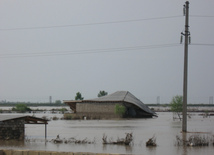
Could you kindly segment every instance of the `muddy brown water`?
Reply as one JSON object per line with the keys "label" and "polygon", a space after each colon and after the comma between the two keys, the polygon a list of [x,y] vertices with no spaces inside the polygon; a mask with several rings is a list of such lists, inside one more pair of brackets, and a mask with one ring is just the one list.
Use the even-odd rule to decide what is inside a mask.
{"label": "muddy brown water", "polygon": [[[107,153],[136,154],[151,155],[159,154],[157,155],[175,154],[192,155],[199,154],[214,155],[214,146],[212,145],[201,147],[188,147],[176,146],[176,135],[182,137],[181,128],[182,130],[182,122],[178,121],[173,121],[172,113],[166,112],[158,112],[158,118],[146,119],[113,120],[51,120],[47,127],[48,136],[47,137],[47,142],[45,142],[45,129],[44,125],[25,125],[25,129],[26,141],[24,142],[0,141],[0,149],[16,149],[39,150],[74,152],[84,152]],[[196,113],[192,113],[192,117],[188,119],[188,132],[202,132],[204,136],[212,137],[214,134],[214,116],[204,118]],[[118,137],[123,138],[125,137],[125,133],[133,133],[134,139],[130,146],[118,145],[103,145],[102,140],[103,134],[107,135],[108,139],[117,140]],[[61,139],[68,139],[72,137],[79,140],[87,139],[89,141],[93,141],[96,143],[90,144],[82,144],[68,143],[54,144],[51,140],[55,138],[58,134]],[[146,147],[146,141],[154,135],[156,136],[157,147]],[[62,117],[62,114],[39,113],[34,115],[37,117],[47,116],[48,118],[57,117]],[[194,133],[188,133],[187,136],[188,137]]]}

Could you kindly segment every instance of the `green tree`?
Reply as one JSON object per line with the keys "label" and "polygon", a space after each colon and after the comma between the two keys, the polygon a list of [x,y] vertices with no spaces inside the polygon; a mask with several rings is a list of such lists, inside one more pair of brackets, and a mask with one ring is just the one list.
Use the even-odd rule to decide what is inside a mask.
{"label": "green tree", "polygon": [[98,97],[100,97],[108,95],[108,92],[105,92],[104,89],[102,92],[101,90],[98,94]]}
{"label": "green tree", "polygon": [[181,114],[183,107],[182,109],[183,100],[183,96],[176,95],[176,97],[175,95],[170,103],[170,105],[171,111],[178,115],[178,116],[181,121]]}
{"label": "green tree", "polygon": [[84,98],[84,96],[83,98],[80,92],[77,92],[75,98],[75,100],[83,100]]}
{"label": "green tree", "polygon": [[16,106],[12,108],[12,111],[17,111],[23,113],[28,111],[32,111],[31,110],[26,104],[16,104]]}
{"label": "green tree", "polygon": [[55,104],[62,104],[61,100],[57,100],[56,99]]}

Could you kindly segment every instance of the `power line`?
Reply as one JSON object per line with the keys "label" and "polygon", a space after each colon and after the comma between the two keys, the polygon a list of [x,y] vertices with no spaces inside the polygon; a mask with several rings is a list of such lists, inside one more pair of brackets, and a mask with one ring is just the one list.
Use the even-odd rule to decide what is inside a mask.
{"label": "power line", "polygon": [[[32,27],[16,28],[6,28],[0,29],[0,31],[4,31],[17,30],[24,30],[39,29],[43,29],[60,28],[72,27],[85,26],[95,25],[112,24],[123,23],[132,22],[136,22],[150,20],[155,20],[166,19],[182,17],[181,15],[176,15],[178,16],[171,16],[161,17],[147,18],[141,19],[125,20],[116,21],[104,22],[87,23],[85,24],[76,24],[62,25],[48,26]],[[190,17],[208,18],[214,18],[214,16],[210,15],[190,15]]]}
{"label": "power line", "polygon": [[36,57],[51,56],[68,55],[86,54],[104,53],[117,52],[123,51],[138,50],[152,49],[159,48],[173,47],[177,46],[181,46],[182,45],[177,43],[173,43],[171,44],[163,44],[155,45],[137,46],[126,47],[114,48],[99,49],[95,49],[77,50],[65,51],[47,52],[43,52],[27,53],[9,54],[0,54],[0,58],[9,58],[26,57]]}
{"label": "power line", "polygon": [[125,23],[132,22],[136,22],[143,21],[156,20],[167,19],[174,18],[183,17],[180,15],[176,16],[172,16],[162,17],[146,18],[142,19],[124,20],[118,21],[102,22],[88,23],[82,24],[78,24],[62,25],[49,26],[33,27],[17,28],[10,28],[0,29],[0,31],[4,31],[19,30],[24,30],[39,29],[43,29],[60,28],[72,27],[87,26],[99,25],[110,24]]}
{"label": "power line", "polygon": [[214,18],[214,16],[210,15],[190,15],[190,17],[194,17],[205,18]]}
{"label": "power line", "polygon": [[[154,45],[136,46],[125,47],[115,48],[95,49],[76,50],[59,51],[47,52],[37,52],[25,53],[21,53],[13,54],[15,53],[7,54],[9,53],[1,54],[0,53],[0,58],[9,58],[26,57],[37,57],[52,56],[69,55],[87,54],[91,54],[108,53],[125,51],[138,50],[152,49],[159,48],[174,47],[179,46],[183,46],[180,44],[176,43],[172,43],[170,44],[162,44]],[[192,43],[189,45],[204,46],[214,46],[214,44],[196,43]]]}
{"label": "power line", "polygon": [[214,44],[210,44],[198,43],[191,43],[191,45],[195,45],[204,46],[214,46]]}

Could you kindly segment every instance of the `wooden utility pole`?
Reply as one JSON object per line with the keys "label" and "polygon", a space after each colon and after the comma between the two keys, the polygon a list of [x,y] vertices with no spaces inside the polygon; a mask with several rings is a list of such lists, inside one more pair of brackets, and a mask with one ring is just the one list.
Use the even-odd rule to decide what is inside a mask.
{"label": "wooden utility pole", "polygon": [[181,34],[185,36],[184,53],[184,69],[183,86],[183,107],[182,116],[183,114],[182,123],[182,132],[187,132],[187,89],[188,73],[188,52],[189,36],[190,35],[189,28],[189,1],[186,1],[186,4],[184,6],[185,22],[185,33],[183,33]]}

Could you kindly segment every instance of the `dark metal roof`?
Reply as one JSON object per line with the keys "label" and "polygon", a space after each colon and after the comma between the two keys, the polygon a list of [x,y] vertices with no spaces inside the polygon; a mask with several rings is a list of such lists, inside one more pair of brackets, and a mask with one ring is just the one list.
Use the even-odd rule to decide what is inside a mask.
{"label": "dark metal roof", "polygon": [[49,124],[47,123],[48,121],[48,120],[36,117],[23,115],[0,115],[0,122],[3,122],[11,120],[23,119],[25,120],[25,124]]}

